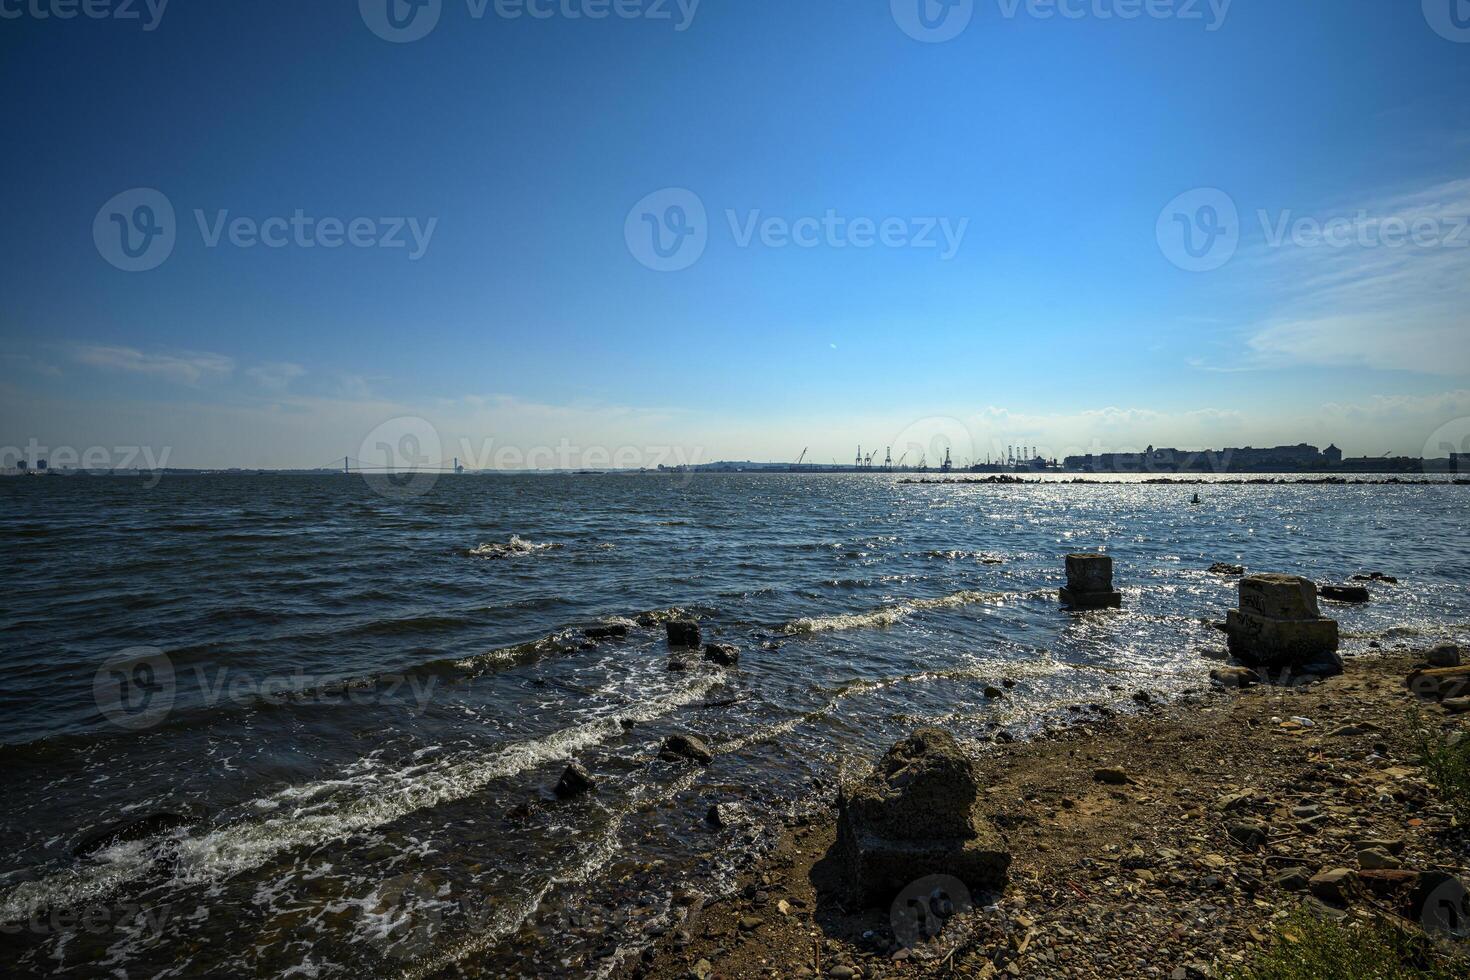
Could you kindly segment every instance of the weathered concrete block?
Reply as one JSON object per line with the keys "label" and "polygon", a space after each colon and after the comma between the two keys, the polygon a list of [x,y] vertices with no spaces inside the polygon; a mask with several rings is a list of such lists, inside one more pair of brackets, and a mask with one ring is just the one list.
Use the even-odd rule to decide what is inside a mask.
{"label": "weathered concrete block", "polygon": [[1113,560],[1110,556],[1090,553],[1067,555],[1065,559],[1068,580],[1067,589],[1074,593],[1111,593],[1113,589]]}
{"label": "weathered concrete block", "polygon": [[1011,860],[1004,839],[983,814],[978,774],[972,761],[947,732],[932,728],[919,730],[892,747],[867,778],[841,786],[835,854],[841,864],[851,899],[863,905],[888,903],[901,888],[931,873],[953,875],[975,890],[1003,888]]}
{"label": "weathered concrete block", "polygon": [[1272,619],[1315,619],[1320,616],[1315,585],[1311,580],[1296,576],[1277,574],[1257,574],[1242,578],[1239,587],[1239,607],[1241,611]]}
{"label": "weathered concrete block", "polygon": [[1230,652],[1244,663],[1274,667],[1295,666],[1330,657],[1337,649],[1340,641],[1337,621],[1320,617],[1312,619],[1276,619],[1242,610],[1229,610],[1226,621]]}
{"label": "weathered concrete block", "polygon": [[1084,610],[1108,608],[1122,608],[1122,593],[1117,591],[1091,592],[1075,592],[1069,588],[1060,589],[1061,604],[1069,609]]}
{"label": "weathered concrete block", "polygon": [[1110,556],[1092,553],[1068,554],[1065,559],[1068,580],[1067,586],[1060,591],[1061,604],[1069,609],[1082,610],[1122,607],[1122,594],[1113,588],[1113,560]]}

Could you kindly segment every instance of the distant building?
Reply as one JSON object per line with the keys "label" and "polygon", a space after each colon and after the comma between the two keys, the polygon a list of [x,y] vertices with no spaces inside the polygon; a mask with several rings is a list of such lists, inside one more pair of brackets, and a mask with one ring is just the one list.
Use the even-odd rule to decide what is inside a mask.
{"label": "distant building", "polygon": [[1323,450],[1322,455],[1324,460],[1328,466],[1336,467],[1341,465],[1343,460],[1343,452],[1334,444]]}
{"label": "distant building", "polygon": [[44,459],[40,459],[37,463],[37,470],[42,471],[48,471],[48,462]]}
{"label": "distant building", "polygon": [[1149,446],[1143,453],[1107,453],[1068,457],[1063,461],[1064,469],[1103,473],[1169,473],[1192,472],[1201,473],[1239,471],[1269,472],[1278,471],[1288,472],[1321,468],[1341,462],[1341,452],[1333,445],[1330,455],[1309,444],[1256,449],[1252,447],[1193,451]]}

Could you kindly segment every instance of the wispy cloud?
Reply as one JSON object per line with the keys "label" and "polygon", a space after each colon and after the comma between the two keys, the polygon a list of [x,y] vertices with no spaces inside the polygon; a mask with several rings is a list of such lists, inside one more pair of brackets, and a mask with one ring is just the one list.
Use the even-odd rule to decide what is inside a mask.
{"label": "wispy cloud", "polygon": [[[1312,214],[1284,212],[1264,218],[1268,238],[1286,236],[1278,242],[1268,241],[1247,256],[1273,298],[1275,313],[1257,325],[1248,340],[1248,367],[1275,368],[1303,365],[1368,368],[1454,376],[1470,375],[1470,179],[1463,178],[1365,205]],[[1336,239],[1300,238],[1287,230],[1304,217],[1323,227],[1336,218]]]}
{"label": "wispy cloud", "polygon": [[79,363],[104,370],[153,376],[192,386],[198,385],[206,379],[227,377],[234,372],[235,363],[232,358],[220,354],[196,352],[163,353],[145,352],[131,347],[81,344],[73,348],[73,356]]}
{"label": "wispy cloud", "polygon": [[298,364],[287,362],[271,362],[253,366],[244,371],[247,375],[263,387],[274,390],[285,389],[294,380],[306,374],[306,369]]}

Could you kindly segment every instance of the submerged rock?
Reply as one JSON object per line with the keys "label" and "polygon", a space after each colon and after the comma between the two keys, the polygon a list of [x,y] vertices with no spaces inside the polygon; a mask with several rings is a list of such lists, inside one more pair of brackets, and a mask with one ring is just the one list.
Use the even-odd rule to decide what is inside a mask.
{"label": "submerged rock", "polygon": [[840,864],[851,900],[863,904],[882,904],[915,879],[936,873],[954,876],[973,889],[999,889],[1004,886],[1011,860],[1003,838],[983,814],[978,773],[974,764],[950,734],[936,728],[922,728],[893,746],[865,778],[845,784],[839,790],[837,840],[833,851]]}
{"label": "submerged rock", "polygon": [[190,825],[194,822],[189,817],[179,814],[166,812],[154,814],[141,818],[118,822],[86,836],[74,849],[74,856],[87,857],[121,843],[128,843],[151,839]]}
{"label": "submerged rock", "polygon": [[725,667],[733,667],[738,666],[740,659],[740,654],[738,649],[732,645],[712,643],[705,646],[704,653],[704,660]]}
{"label": "submerged rock", "polygon": [[567,766],[555,787],[555,792],[557,796],[564,799],[584,794],[595,788],[595,782],[586,769],[581,765],[574,761]]}
{"label": "submerged rock", "polygon": [[666,761],[691,761],[706,765],[714,759],[713,753],[700,737],[687,734],[669,735],[664,741],[659,756]]}
{"label": "submerged rock", "polygon": [[1209,573],[1225,576],[1239,577],[1244,575],[1246,570],[1243,565],[1221,562],[1216,562],[1208,569]]}
{"label": "submerged rock", "polygon": [[1320,597],[1333,601],[1356,604],[1368,603],[1371,597],[1367,588],[1363,586],[1343,585],[1321,585],[1318,590]]}
{"label": "submerged rock", "polygon": [[699,647],[701,640],[700,627],[696,622],[685,620],[676,620],[665,623],[669,647]]}
{"label": "submerged rock", "polygon": [[626,638],[629,634],[629,627],[625,624],[609,624],[585,628],[583,632],[587,639],[597,641]]}

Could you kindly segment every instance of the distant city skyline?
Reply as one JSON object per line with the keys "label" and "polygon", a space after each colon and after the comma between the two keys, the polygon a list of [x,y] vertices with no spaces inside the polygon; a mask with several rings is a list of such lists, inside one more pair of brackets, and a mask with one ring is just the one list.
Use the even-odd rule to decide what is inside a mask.
{"label": "distant city skyline", "polygon": [[35,4],[0,22],[8,43],[0,77],[24,97],[0,109],[14,152],[0,160],[8,192],[0,308],[0,446],[150,447],[181,467],[310,467],[377,446],[382,433],[428,424],[447,458],[571,446],[699,459],[850,460],[855,450],[957,439],[978,457],[1024,443],[1052,454],[1334,441],[1348,456],[1420,455],[1445,442],[1470,450],[1470,103],[1470,41],[1421,4],[1346,0],[1327,15],[1305,4],[1215,3],[1186,16],[1044,16],[1036,4],[974,3],[962,20],[912,19],[903,3],[667,4],[671,16],[530,16],[452,3],[410,35],[369,15],[373,4],[140,5],[142,20],[41,17]]}

